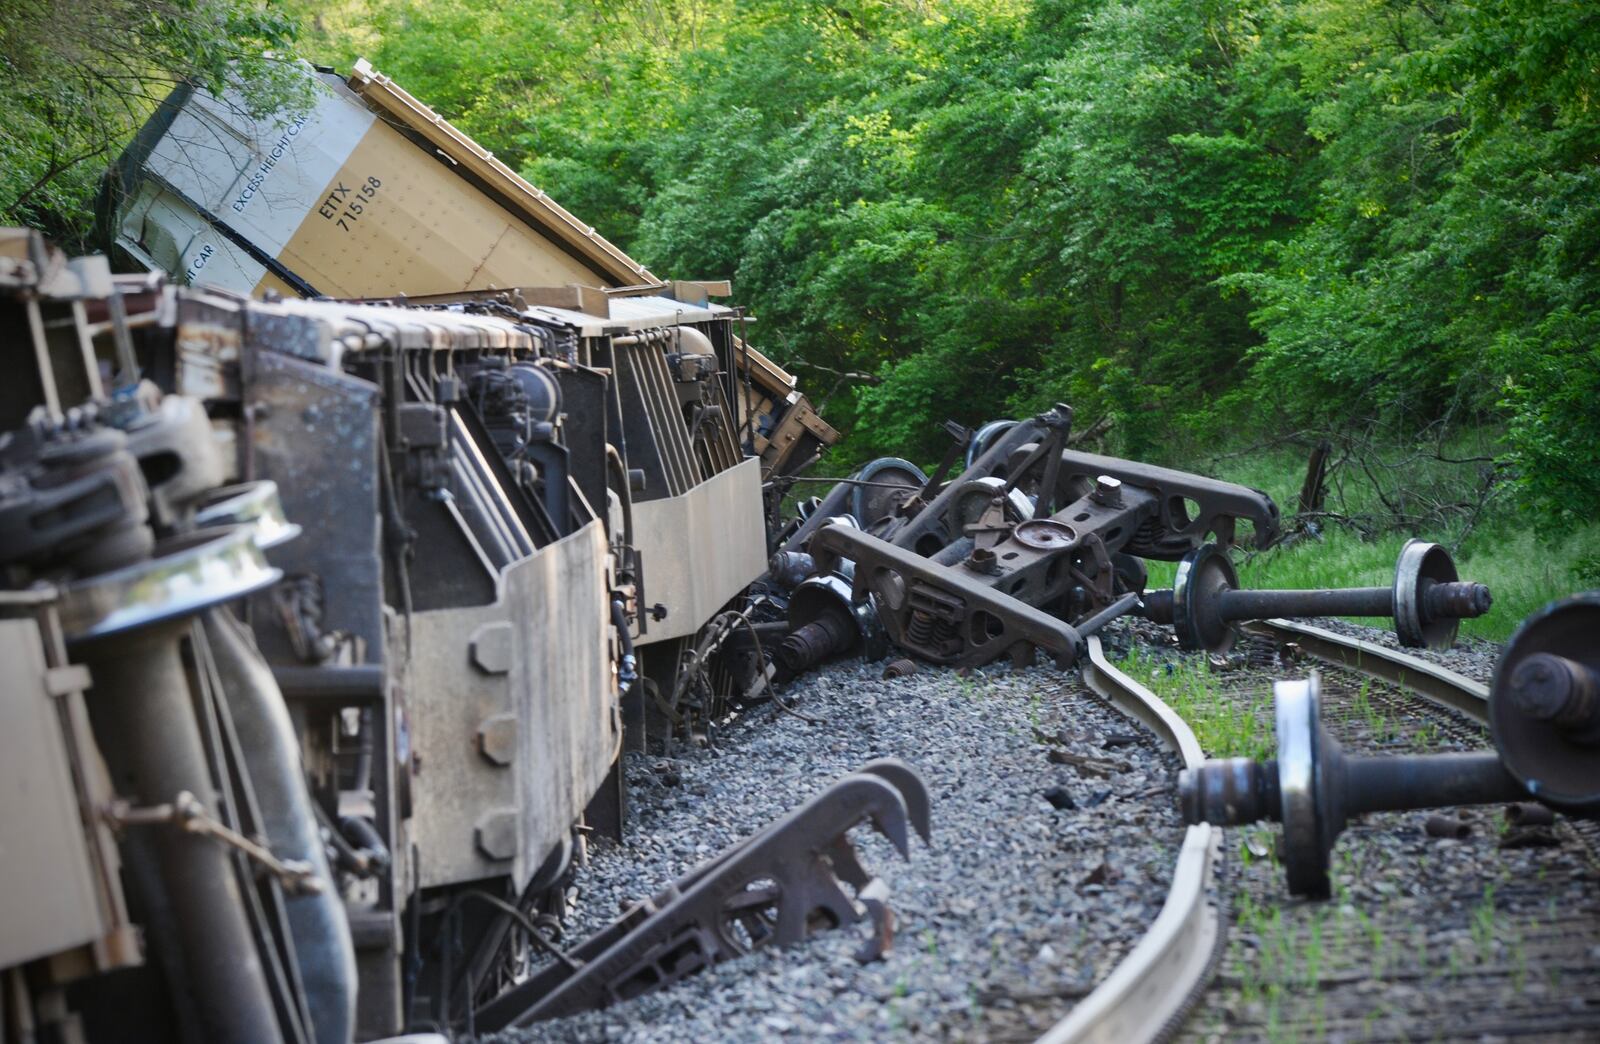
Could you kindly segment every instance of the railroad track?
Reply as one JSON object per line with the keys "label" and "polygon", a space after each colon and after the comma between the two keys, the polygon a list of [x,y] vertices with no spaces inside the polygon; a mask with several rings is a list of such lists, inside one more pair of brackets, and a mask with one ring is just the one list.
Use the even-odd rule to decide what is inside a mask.
{"label": "railroad track", "polygon": [[[1474,816],[1475,842],[1416,840],[1419,813],[1380,813],[1352,826],[1340,843],[1339,883],[1332,904],[1289,901],[1266,828],[1191,827],[1175,864],[1168,897],[1155,923],[1119,966],[1042,1039],[1056,1042],[1152,1039],[1394,1039],[1537,1035],[1542,1039],[1592,1039],[1600,1030],[1600,1008],[1585,1001],[1600,995],[1593,957],[1600,949],[1600,905],[1594,900],[1600,830],[1561,819],[1549,838],[1530,833],[1532,844],[1559,846],[1555,853],[1534,858],[1535,848],[1484,852],[1497,828],[1482,811]],[[1273,619],[1251,626],[1251,658],[1266,663],[1233,671],[1221,696],[1254,709],[1259,727],[1272,730],[1271,681],[1309,671],[1282,664],[1274,650],[1288,644],[1320,662],[1327,725],[1355,752],[1484,748],[1487,744],[1487,687],[1419,657],[1310,625]],[[1151,692],[1108,662],[1093,639],[1083,673],[1090,687],[1150,728],[1192,768],[1202,759],[1192,729]],[[1437,988],[1458,991],[1462,998],[1442,1007],[1434,1003]]]}
{"label": "railroad track", "polygon": [[[1562,994],[1600,997],[1588,947],[1600,941],[1600,910],[1573,886],[1599,897],[1595,859],[1560,822],[1560,864],[1547,882],[1537,869],[1553,865],[1549,849],[1507,853],[1518,873],[1484,878],[1477,857],[1499,858],[1492,812],[1478,814],[1467,842],[1423,838],[1420,813],[1380,813],[1350,825],[1335,852],[1336,898],[1323,904],[1290,900],[1272,845],[1276,827],[1182,827],[1173,808],[1172,773],[1205,760],[1194,724],[1110,660],[1098,638],[1080,659],[1081,681],[1042,669],[984,676],[937,670],[879,683],[877,666],[856,662],[818,673],[797,695],[805,717],[779,713],[732,728],[724,751],[688,750],[634,765],[643,811],[626,849],[602,852],[580,883],[580,917],[603,916],[654,878],[669,878],[718,845],[776,814],[816,779],[885,752],[917,762],[934,796],[934,842],[904,867],[874,838],[864,840],[866,862],[884,867],[902,916],[900,942],[890,960],[861,967],[849,956],[855,941],[830,932],[795,950],[764,951],[630,1003],[627,1017],[600,1011],[527,1029],[518,1040],[913,1039],[1066,1041],[1411,1038],[1426,1036],[1435,993],[1483,994],[1487,1004],[1465,1003],[1441,1036],[1463,1038],[1474,1019],[1509,1035],[1523,1024],[1557,1039],[1600,1032],[1600,1012],[1562,1009]],[[1273,624],[1250,637],[1214,678],[1214,696],[1253,713],[1258,736],[1273,734],[1272,681],[1322,672],[1326,724],[1353,753],[1483,749],[1483,687],[1413,657],[1315,628]],[[1130,762],[1103,779],[1065,768],[1083,756]],[[1045,787],[1063,781],[1081,805],[1053,812],[1040,798]],[[1427,700],[1383,678],[1426,686]],[[1116,754],[1103,754],[1105,738],[1118,737]],[[1126,717],[1145,726],[1134,741]],[[1319,944],[1322,965],[1306,969]]]}

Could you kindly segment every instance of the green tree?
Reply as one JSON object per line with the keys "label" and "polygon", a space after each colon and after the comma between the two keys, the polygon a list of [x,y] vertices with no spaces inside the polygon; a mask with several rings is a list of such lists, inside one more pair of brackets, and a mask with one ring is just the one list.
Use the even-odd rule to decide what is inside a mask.
{"label": "green tree", "polygon": [[246,98],[261,109],[275,109],[284,99],[289,78],[276,76],[273,54],[293,45],[296,21],[282,10],[239,0],[8,0],[0,14],[0,106],[7,115],[0,127],[0,222],[38,227],[76,253],[92,249],[93,201],[106,165],[175,85],[188,80],[219,89],[232,77],[252,86]]}

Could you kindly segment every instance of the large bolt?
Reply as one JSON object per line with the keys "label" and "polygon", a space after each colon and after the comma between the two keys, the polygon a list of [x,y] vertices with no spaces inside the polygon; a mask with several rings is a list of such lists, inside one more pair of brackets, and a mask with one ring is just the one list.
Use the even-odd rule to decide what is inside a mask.
{"label": "large bolt", "polygon": [[1180,802],[1185,821],[1192,824],[1204,822],[1219,825],[1240,825],[1265,820],[1276,820],[1280,817],[1277,763],[1237,757],[1208,761],[1196,769],[1181,771],[1179,779]]}
{"label": "large bolt", "polygon": [[1090,495],[1092,501],[1099,505],[1113,508],[1122,506],[1122,481],[1110,476],[1102,475],[1096,478],[1095,486]]}
{"label": "large bolt", "polygon": [[967,567],[977,572],[991,575],[1000,572],[997,557],[992,549],[983,547],[974,547],[970,554],[965,561]]}

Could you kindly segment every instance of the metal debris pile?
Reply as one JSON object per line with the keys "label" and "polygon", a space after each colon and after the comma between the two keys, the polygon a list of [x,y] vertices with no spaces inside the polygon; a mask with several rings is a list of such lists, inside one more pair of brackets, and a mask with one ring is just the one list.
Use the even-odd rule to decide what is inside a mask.
{"label": "metal debris pile", "polygon": [[[845,654],[880,657],[891,647],[925,662],[976,667],[1003,658],[1026,665],[1041,651],[1065,669],[1079,657],[1085,638],[1121,616],[1136,615],[1173,628],[1182,647],[1223,654],[1233,645],[1239,622],[1265,618],[1340,615],[1390,617],[1402,644],[1442,649],[1452,643],[1460,620],[1487,613],[1492,600],[1485,585],[1459,581],[1451,556],[1439,545],[1414,540],[1401,552],[1393,586],[1329,591],[1241,590],[1228,551],[1239,542],[1264,550],[1281,537],[1278,507],[1261,491],[1171,469],[1083,452],[1071,446],[1072,410],[1059,405],[1028,421],[990,423],[975,433],[951,424],[952,448],[931,477],[898,457],[875,460],[805,509],[774,555],[765,581],[788,613],[777,665],[788,677]],[[1146,590],[1148,560],[1179,562],[1173,589]],[[968,467],[948,482],[944,475],[963,452]]]}

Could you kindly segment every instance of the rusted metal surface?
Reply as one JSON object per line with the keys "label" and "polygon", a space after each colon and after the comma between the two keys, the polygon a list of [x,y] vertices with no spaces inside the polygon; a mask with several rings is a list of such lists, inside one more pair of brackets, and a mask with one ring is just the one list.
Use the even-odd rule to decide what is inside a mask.
{"label": "rusted metal surface", "polygon": [[[1251,854],[1226,868],[1236,926],[1217,982],[1177,1040],[1253,1039],[1273,1036],[1402,1039],[1423,1036],[1474,1037],[1485,1031],[1586,1040],[1594,1034],[1595,1012],[1574,1009],[1570,998],[1595,995],[1586,955],[1596,938],[1591,822],[1557,815],[1552,826],[1517,828],[1507,806],[1489,805],[1440,809],[1441,817],[1471,825],[1468,837],[1444,842],[1426,835],[1427,812],[1374,812],[1352,820],[1338,840],[1331,871],[1335,902],[1293,900],[1284,886],[1282,850],[1275,826],[1226,830],[1230,850]],[[1473,722],[1408,690],[1412,674],[1400,688],[1381,683],[1364,669],[1338,666],[1322,674],[1322,722],[1351,755],[1380,756],[1482,748],[1488,735]],[[1292,664],[1293,654],[1280,655],[1258,638],[1249,644],[1249,663],[1217,677],[1218,697],[1270,729],[1273,707],[1259,697],[1271,691],[1269,664]],[[1250,1004],[1250,991],[1272,990],[1280,1000],[1270,1010]],[[1276,944],[1261,948],[1262,910]],[[1559,991],[1528,987],[1559,975]],[[1562,912],[1551,919],[1552,900]]]}
{"label": "rusted metal surface", "polygon": [[[820,575],[836,571],[841,560],[855,563],[855,601],[871,600],[893,643],[931,662],[979,665],[1006,655],[1024,663],[1037,647],[1065,666],[1076,660],[1081,634],[1137,607],[1137,592],[1126,589],[1127,572],[1113,565],[1113,554],[1169,559],[1195,550],[1209,533],[1231,540],[1237,520],[1250,522],[1258,547],[1278,536],[1277,510],[1263,493],[1193,475],[1063,448],[1072,413],[1062,406],[998,434],[970,468],[925,504],[918,496],[900,502],[901,523],[882,528],[883,539],[839,525],[823,525],[805,544]],[[1066,505],[1051,514],[1052,503]]]}
{"label": "rusted metal surface", "polygon": [[1511,639],[1497,664],[1489,700],[1489,721],[1492,737],[1510,772],[1540,800],[1561,809],[1591,815],[1600,810],[1600,717],[1600,592],[1586,592],[1550,604],[1524,622]]}
{"label": "rusted metal surface", "polygon": [[1273,619],[1248,622],[1244,628],[1251,632],[1269,635],[1325,662],[1348,666],[1369,675],[1385,679],[1482,723],[1487,723],[1488,687],[1420,657],[1302,622]]}
{"label": "rusted metal surface", "polygon": [[857,826],[870,825],[908,859],[910,830],[930,840],[929,796],[917,772],[904,762],[883,759],[839,780],[763,831],[735,845],[631,909],[611,926],[572,948],[526,982],[514,987],[476,1013],[477,1027],[492,1031],[615,1004],[666,986],[690,974],[770,944],[795,945],[819,929],[871,921],[871,934],[856,956],[863,961],[879,957],[892,945],[893,925],[885,884],[862,868],[847,834]]}
{"label": "rusted metal surface", "polygon": [[1290,891],[1324,899],[1330,894],[1329,870],[1332,848],[1350,817],[1366,812],[1505,802],[1527,797],[1527,790],[1508,773],[1495,752],[1376,757],[1349,757],[1321,724],[1317,675],[1308,680],[1277,683],[1277,759],[1265,762],[1236,759],[1208,764],[1185,772],[1179,784],[1186,820],[1234,826],[1266,819],[1284,824],[1284,863]]}
{"label": "rusted metal surface", "polygon": [[909,658],[899,658],[888,663],[884,669],[882,677],[888,679],[907,677],[917,673],[920,668],[918,662]]}
{"label": "rusted metal surface", "polygon": [[1024,644],[1044,651],[1065,666],[1077,658],[1082,636],[1066,622],[998,590],[971,573],[944,566],[855,529],[834,525],[819,530],[811,540],[812,554],[856,561],[856,598],[875,596],[879,616],[894,644],[934,663],[977,664],[989,662]]}

